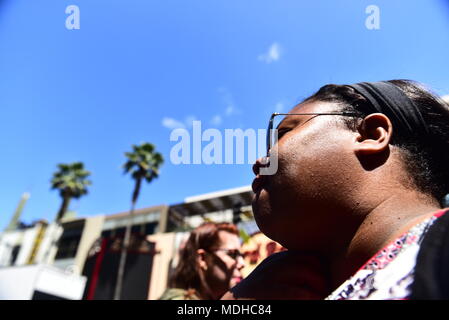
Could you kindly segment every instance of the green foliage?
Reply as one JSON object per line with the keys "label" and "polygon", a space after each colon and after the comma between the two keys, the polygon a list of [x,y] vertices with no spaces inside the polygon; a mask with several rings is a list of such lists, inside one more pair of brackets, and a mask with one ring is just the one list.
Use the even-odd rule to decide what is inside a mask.
{"label": "green foliage", "polygon": [[132,145],[133,151],[131,152],[126,152],[125,155],[127,157],[127,161],[123,166],[125,173],[130,173],[134,180],[140,180],[145,179],[149,183],[155,178],[159,177],[159,167],[163,164],[164,160],[162,155],[158,152],[156,152],[153,144],[147,143],[143,143],[140,145]]}
{"label": "green foliage", "polygon": [[239,229],[239,235],[243,242],[243,243],[247,243],[251,238],[251,236],[243,229]]}
{"label": "green foliage", "polygon": [[69,164],[58,164],[58,171],[54,173],[51,182],[51,188],[59,191],[62,198],[79,198],[84,195],[88,193],[87,187],[93,183],[86,178],[92,173],[84,169],[84,164],[81,162],[76,162]]}

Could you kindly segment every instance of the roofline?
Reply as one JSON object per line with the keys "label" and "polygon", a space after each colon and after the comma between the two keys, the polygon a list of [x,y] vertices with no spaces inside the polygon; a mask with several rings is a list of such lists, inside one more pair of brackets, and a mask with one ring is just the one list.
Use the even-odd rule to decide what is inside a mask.
{"label": "roofline", "polygon": [[[156,206],[148,207],[137,209],[134,210],[134,215],[146,214],[155,211],[153,212],[161,211],[165,209],[169,210],[168,209],[169,205],[158,205]],[[107,220],[130,216],[129,215],[131,211],[123,211],[125,212],[120,212],[115,214],[107,215],[105,215],[105,219]]]}
{"label": "roofline", "polygon": [[245,192],[252,191],[252,189],[250,185],[246,185],[248,186],[245,186],[219,191],[204,194],[185,198],[184,201],[186,203],[190,203],[195,202],[217,198],[225,196],[232,195]]}

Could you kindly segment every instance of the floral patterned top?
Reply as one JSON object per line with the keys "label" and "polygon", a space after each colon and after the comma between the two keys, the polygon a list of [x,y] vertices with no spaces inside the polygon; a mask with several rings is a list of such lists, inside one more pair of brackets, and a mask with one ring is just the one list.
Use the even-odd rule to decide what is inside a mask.
{"label": "floral patterned top", "polygon": [[372,300],[407,299],[411,293],[411,288],[414,278],[414,271],[417,257],[421,243],[429,227],[434,223],[436,219],[443,215],[447,209],[438,212],[431,217],[416,225],[377,253],[349,279],[345,282],[330,295],[325,300],[361,300],[365,299]]}

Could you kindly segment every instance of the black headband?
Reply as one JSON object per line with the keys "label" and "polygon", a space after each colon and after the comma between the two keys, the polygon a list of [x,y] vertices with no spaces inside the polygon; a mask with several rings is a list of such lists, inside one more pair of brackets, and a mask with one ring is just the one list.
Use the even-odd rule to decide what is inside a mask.
{"label": "black headband", "polygon": [[393,124],[398,126],[402,130],[412,135],[427,135],[429,131],[428,127],[422,116],[421,112],[415,104],[403,91],[393,84],[385,81],[380,82],[365,82],[349,85],[347,85],[355,90],[369,101],[375,112],[382,113],[389,117]]}

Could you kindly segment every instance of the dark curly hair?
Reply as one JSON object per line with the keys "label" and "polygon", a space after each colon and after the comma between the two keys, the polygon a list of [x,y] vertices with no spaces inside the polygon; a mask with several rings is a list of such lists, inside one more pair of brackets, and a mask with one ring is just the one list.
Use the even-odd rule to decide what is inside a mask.
{"label": "dark curly hair", "polygon": [[[406,169],[414,186],[421,191],[432,196],[438,200],[440,204],[444,202],[444,197],[449,191],[449,105],[438,96],[417,82],[409,80],[391,80],[389,81],[400,89],[419,107],[424,119],[430,130],[430,134],[424,137],[414,136],[396,129],[393,134],[391,144],[399,148]],[[315,94],[304,100],[304,102],[323,101],[337,103],[342,106],[341,111],[356,112],[360,117],[342,119],[350,130],[356,130],[363,118],[372,112],[369,106],[369,101],[349,86],[330,84],[320,88]]]}

